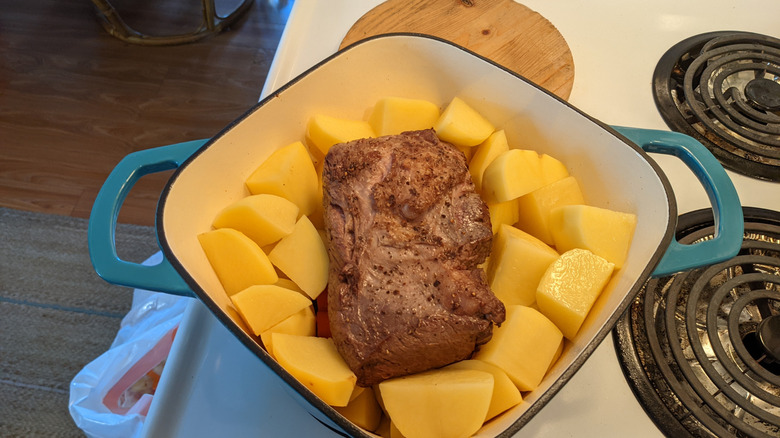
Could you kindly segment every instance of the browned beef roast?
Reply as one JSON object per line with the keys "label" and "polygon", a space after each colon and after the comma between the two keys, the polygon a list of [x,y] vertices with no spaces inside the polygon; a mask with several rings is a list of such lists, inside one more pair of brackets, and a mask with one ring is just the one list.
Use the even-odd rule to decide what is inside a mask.
{"label": "browned beef roast", "polygon": [[323,178],[325,221],[329,239],[330,271],[328,295],[328,312],[333,339],[340,353],[357,376],[359,386],[369,386],[389,378],[418,372],[448,364],[469,357],[478,345],[491,339],[493,323],[500,324],[505,318],[505,306],[490,292],[483,271],[477,267],[490,252],[492,235],[488,209],[474,189],[463,154],[450,144],[439,141],[432,129],[373,139],[365,139],[332,146],[325,160]]}

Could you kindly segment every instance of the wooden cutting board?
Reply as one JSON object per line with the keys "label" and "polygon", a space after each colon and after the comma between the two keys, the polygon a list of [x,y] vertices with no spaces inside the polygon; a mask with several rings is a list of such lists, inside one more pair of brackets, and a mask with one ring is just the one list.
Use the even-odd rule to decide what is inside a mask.
{"label": "wooden cutting board", "polygon": [[374,35],[396,32],[412,32],[432,35],[454,42],[523,76],[564,99],[568,99],[573,85],[574,67],[572,55],[563,37],[551,23],[542,16],[527,7],[512,0],[388,0],[362,16],[351,28],[343,40],[340,48]]}

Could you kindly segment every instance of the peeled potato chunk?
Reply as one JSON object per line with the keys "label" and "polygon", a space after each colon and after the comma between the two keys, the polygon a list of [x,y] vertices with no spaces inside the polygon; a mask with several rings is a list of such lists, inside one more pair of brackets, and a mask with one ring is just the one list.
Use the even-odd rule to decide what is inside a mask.
{"label": "peeled potato chunk", "polygon": [[369,123],[365,121],[340,118],[330,116],[322,114],[317,114],[310,118],[307,124],[306,131],[306,136],[322,156],[326,155],[331,146],[335,144],[364,138],[375,137],[374,131]]}
{"label": "peeled potato chunk", "polygon": [[522,396],[520,392],[503,370],[493,365],[477,360],[463,360],[445,367],[449,369],[470,369],[487,372],[493,375],[494,381],[493,391],[490,405],[484,421],[487,421],[508,409],[522,402]]}
{"label": "peeled potato chunk", "polygon": [[482,194],[486,202],[504,202],[518,198],[537,189],[542,186],[541,168],[538,153],[530,150],[511,149],[497,156],[485,169],[482,182]]}
{"label": "peeled potato chunk", "polygon": [[198,234],[198,239],[210,263],[226,292],[229,296],[237,293],[251,286],[261,284],[274,284],[279,278],[268,257],[254,241],[239,231],[227,227]]}
{"label": "peeled potato chunk", "polygon": [[550,229],[556,248],[562,252],[577,248],[587,249],[614,264],[616,269],[621,268],[625,261],[633,236],[637,221],[636,215],[587,205],[570,205],[555,208],[550,213]]}
{"label": "peeled potato chunk", "polygon": [[482,426],[490,405],[493,389],[493,375],[487,372],[470,369],[448,369],[444,368],[383,381],[378,386],[384,406],[392,422],[406,438],[438,437],[443,438],[463,438],[471,436]]}
{"label": "peeled potato chunk", "polygon": [[414,131],[432,128],[440,115],[439,107],[435,104],[426,100],[395,97],[384,97],[376,102],[369,119],[369,123],[377,136],[396,135],[406,131]]}
{"label": "peeled potato chunk", "polygon": [[547,154],[541,154],[540,159],[540,163],[541,167],[543,184],[547,185],[569,176],[568,170],[562,162],[555,158]]}
{"label": "peeled potato chunk", "polygon": [[332,406],[347,406],[355,386],[357,378],[339,354],[330,338],[273,333],[272,338],[274,355],[279,364],[302,384],[307,387],[326,403]]}
{"label": "peeled potato chunk", "polygon": [[279,278],[275,284],[277,286],[289,289],[300,293],[304,295],[306,295],[304,291],[300,289],[296,283],[291,280],[287,278]]}
{"label": "peeled potato chunk", "polygon": [[437,135],[441,140],[458,145],[465,146],[475,146],[483,142],[495,129],[493,125],[478,112],[461,99],[455,96],[442,113],[434,126]]}
{"label": "peeled potato chunk", "polygon": [[302,216],[296,224],[291,234],[282,238],[268,254],[268,259],[286,275],[313,300],[326,288],[328,278],[329,260],[327,250],[318,231],[306,216]]}
{"label": "peeled potato chunk", "polygon": [[279,196],[291,201],[299,207],[301,214],[308,215],[313,213],[322,200],[317,173],[307,148],[300,142],[295,142],[273,152],[246,180],[246,186],[252,194],[270,194]]}
{"label": "peeled potato chunk", "polygon": [[563,337],[557,326],[541,313],[530,307],[515,305],[506,306],[506,320],[500,326],[494,327],[492,339],[481,347],[473,358],[499,367],[507,374],[520,391],[532,391],[539,385],[554,358]]}
{"label": "peeled potato chunk", "polygon": [[471,161],[473,154],[475,148],[473,147],[457,145],[452,145],[456,148],[463,153],[466,158],[466,162],[467,164]]}
{"label": "peeled potato chunk", "polygon": [[255,285],[247,288],[231,296],[231,300],[241,316],[255,335],[259,335],[290,316],[311,305],[311,300],[299,293],[289,289],[273,285]]}
{"label": "peeled potato chunk", "polygon": [[312,306],[308,306],[282,320],[281,322],[260,333],[260,337],[267,351],[273,356],[273,352],[272,333],[280,333],[304,336],[315,336],[316,332],[316,317]]}
{"label": "peeled potato chunk", "polygon": [[390,428],[389,433],[389,437],[392,438],[406,438],[392,421],[391,420],[389,426]]}
{"label": "peeled potato chunk", "polygon": [[245,234],[262,247],[275,242],[292,232],[299,213],[299,207],[292,202],[279,196],[268,194],[259,194],[245,197],[223,209],[215,218],[212,225],[216,228],[233,228]]}
{"label": "peeled potato chunk", "polygon": [[489,265],[486,273],[489,285],[494,294],[506,305],[530,305],[535,302],[537,286],[550,264],[554,262],[559,256],[558,252],[536,238],[518,229],[508,225],[501,225],[493,243]]}
{"label": "peeled potato chunk", "polygon": [[391,430],[391,424],[390,419],[386,415],[382,415],[380,422],[376,429],[374,429],[373,433],[378,436],[384,438],[393,438]]}
{"label": "peeled potato chunk", "polygon": [[560,343],[555,353],[548,369],[548,373],[552,369],[562,354],[563,353],[563,349],[565,342],[563,338],[562,338]]}
{"label": "peeled potato chunk", "polygon": [[519,219],[519,209],[517,199],[504,202],[492,203],[487,203],[491,222],[492,231],[494,235],[498,232],[502,224],[511,225],[515,224]]}
{"label": "peeled potato chunk", "polygon": [[[313,213],[309,214],[308,216],[313,225],[319,230],[324,230],[325,226],[324,219],[324,208],[320,203]],[[321,173],[318,177],[321,184]],[[320,199],[322,196],[322,192],[320,189]]]}
{"label": "peeled potato chunk", "polygon": [[[350,403],[354,400],[367,389],[366,387],[358,386],[356,385],[350,397]],[[372,395],[373,397],[373,393],[372,391]]]}
{"label": "peeled potato chunk", "polygon": [[612,275],[614,264],[609,262],[587,250],[581,249],[573,249],[562,254],[560,258],[551,264],[541,280],[537,290],[537,304],[541,312],[557,326],[566,338],[572,340],[577,333],[593,304]]}
{"label": "peeled potato chunk", "polygon": [[485,170],[498,155],[509,150],[508,141],[504,130],[499,130],[494,132],[483,142],[476,147],[469,163],[469,171],[476,188],[477,192],[481,192],[483,176]]}
{"label": "peeled potato chunk", "polygon": [[375,396],[372,388],[365,388],[349,401],[346,407],[335,407],[334,409],[355,424],[360,427],[369,431],[373,431],[377,429],[382,417],[382,410],[379,405]]}
{"label": "peeled potato chunk", "polygon": [[564,205],[584,204],[584,198],[577,181],[574,176],[570,176],[539,188],[523,196],[518,199],[518,207],[520,211],[517,227],[536,237],[548,245],[554,245],[549,223],[550,213],[554,208]]}

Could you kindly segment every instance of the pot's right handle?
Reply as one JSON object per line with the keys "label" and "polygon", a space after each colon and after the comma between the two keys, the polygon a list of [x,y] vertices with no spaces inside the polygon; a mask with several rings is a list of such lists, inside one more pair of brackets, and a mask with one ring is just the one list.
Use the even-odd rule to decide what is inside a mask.
{"label": "pot's right handle", "polygon": [[175,270],[168,260],[163,257],[162,262],[156,265],[144,265],[121,260],[116,253],[115,232],[118,214],[126,196],[138,180],[145,175],[177,168],[208,140],[195,140],[131,153],[121,160],[109,175],[98,194],[92,208],[88,228],[88,244],[90,256],[93,266],[98,275],[109,283],[184,296],[194,296],[193,292]]}
{"label": "pot's right handle", "polygon": [[676,156],[690,168],[703,186],[709,198],[714,214],[715,234],[713,239],[689,245],[683,245],[674,238],[653,273],[654,278],[690,269],[713,264],[727,260],[737,255],[742,245],[744,230],[744,222],[741,204],[736,189],[722,166],[707,148],[690,136],[676,132],[612,126],[615,130],[635,143],[647,152],[666,154]]}

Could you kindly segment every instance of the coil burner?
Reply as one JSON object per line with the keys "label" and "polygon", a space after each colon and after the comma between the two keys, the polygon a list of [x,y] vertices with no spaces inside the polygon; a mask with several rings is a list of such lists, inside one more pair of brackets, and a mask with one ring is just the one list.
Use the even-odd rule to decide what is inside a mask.
{"label": "coil burner", "polygon": [[728,168],[747,176],[780,182],[780,39],[758,34],[742,32],[712,32],[691,37],[675,45],[664,54],[656,67],[653,77],[653,93],[657,108],[670,129],[692,136],[703,144]]}
{"label": "coil burner", "polygon": [[[650,417],[667,436],[688,437],[778,437],[780,431],[780,212],[745,207],[745,239],[740,253],[729,261],[664,277],[649,280],[617,325],[613,333],[619,361],[631,388]],[[701,210],[680,216],[678,223],[677,239],[682,243],[692,243],[713,238],[714,228],[711,210]]]}

